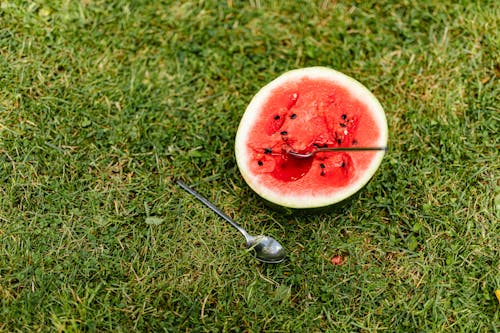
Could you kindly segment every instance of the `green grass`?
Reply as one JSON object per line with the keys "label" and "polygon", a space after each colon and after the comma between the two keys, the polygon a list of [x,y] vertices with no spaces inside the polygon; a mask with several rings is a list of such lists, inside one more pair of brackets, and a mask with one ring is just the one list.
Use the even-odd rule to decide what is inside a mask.
{"label": "green grass", "polygon": [[[493,1],[475,2],[393,1],[225,1],[41,1],[0,1],[0,331],[218,331],[271,332],[360,331],[499,332],[500,306],[493,291],[500,288],[500,160],[499,156],[500,100],[499,5]],[[391,149],[374,179],[353,203],[337,212],[306,216],[284,216],[266,207],[248,188],[237,170],[233,152],[236,129],[246,105],[259,88],[286,70],[315,65],[333,67],[359,80],[375,93],[385,108],[389,124]],[[290,251],[288,262],[273,266],[258,264],[245,249],[237,232],[173,183],[174,178],[184,179],[252,232],[275,235]],[[335,267],[329,260],[340,253],[346,261]]]}

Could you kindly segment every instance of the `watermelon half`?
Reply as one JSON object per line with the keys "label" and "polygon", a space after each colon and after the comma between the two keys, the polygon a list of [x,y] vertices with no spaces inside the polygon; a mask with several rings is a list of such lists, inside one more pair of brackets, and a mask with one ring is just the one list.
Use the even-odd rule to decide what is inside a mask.
{"label": "watermelon half", "polygon": [[388,132],[386,119],[382,106],[371,92],[359,82],[337,71],[322,67],[311,67],[290,71],[280,76],[261,89],[250,102],[242,118],[236,135],[235,152],[238,167],[245,181],[256,193],[269,202],[282,207],[302,209],[316,208],[334,205],[345,200],[360,190],[372,177],[380,165],[385,151],[320,152],[309,158],[295,158],[286,153],[288,151],[307,152],[319,147],[387,147]]}

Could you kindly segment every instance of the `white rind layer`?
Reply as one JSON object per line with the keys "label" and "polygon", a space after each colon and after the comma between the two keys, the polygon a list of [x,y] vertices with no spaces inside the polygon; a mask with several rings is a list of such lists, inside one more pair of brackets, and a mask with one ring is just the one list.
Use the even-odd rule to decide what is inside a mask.
{"label": "white rind layer", "polygon": [[296,81],[306,77],[331,81],[349,90],[351,94],[366,104],[376,122],[380,127],[380,135],[378,141],[373,144],[379,146],[387,146],[388,133],[386,116],[381,105],[375,96],[364,86],[354,79],[338,71],[324,67],[310,67],[290,71],[283,74],[265,86],[255,95],[246,109],[238,128],[235,143],[235,152],[237,164],[244,179],[253,190],[264,199],[281,206],[300,209],[324,207],[338,203],[351,196],[357,192],[368,183],[380,165],[384,156],[384,151],[377,152],[366,171],[349,186],[326,195],[319,195],[315,193],[303,193],[298,195],[294,193],[283,194],[260,183],[258,175],[252,174],[249,168],[251,154],[248,147],[250,126],[256,122],[261,108],[268,99],[271,92],[288,81]]}

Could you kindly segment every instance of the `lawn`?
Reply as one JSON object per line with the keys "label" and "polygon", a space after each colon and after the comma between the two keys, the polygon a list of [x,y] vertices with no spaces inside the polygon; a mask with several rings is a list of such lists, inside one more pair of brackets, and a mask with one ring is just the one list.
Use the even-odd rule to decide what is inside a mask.
{"label": "lawn", "polygon": [[[493,292],[500,287],[500,25],[500,5],[494,1],[202,1],[106,1],[102,0],[0,1],[0,332],[52,331],[313,332],[327,331],[338,332],[500,332],[500,305]],[[331,67],[359,80],[375,94],[385,109],[390,131],[390,149],[372,181],[355,199],[337,211],[306,215],[286,215],[270,208],[248,188],[237,168],[234,155],[234,137],[244,109],[258,89],[287,70],[316,65]],[[179,177],[252,232],[273,235],[289,250],[288,261],[277,265],[260,264],[244,247],[243,236],[173,182]],[[334,265],[330,259],[341,255],[342,264]]]}

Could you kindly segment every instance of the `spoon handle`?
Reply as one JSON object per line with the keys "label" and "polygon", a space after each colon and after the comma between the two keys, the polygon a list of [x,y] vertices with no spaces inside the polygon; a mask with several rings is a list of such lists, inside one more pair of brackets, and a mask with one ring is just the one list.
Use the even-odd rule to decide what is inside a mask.
{"label": "spoon handle", "polygon": [[243,234],[244,237],[246,238],[247,242],[251,239],[251,236],[238,224],[234,221],[217,207],[201,195],[195,191],[183,182],[180,180],[176,180],[177,184],[189,193],[196,197],[196,198],[202,202],[234,227]]}
{"label": "spoon handle", "polygon": [[323,147],[325,148],[321,147],[316,149],[316,152],[335,151],[379,151],[384,150],[382,151],[386,151],[389,149],[386,147]]}

